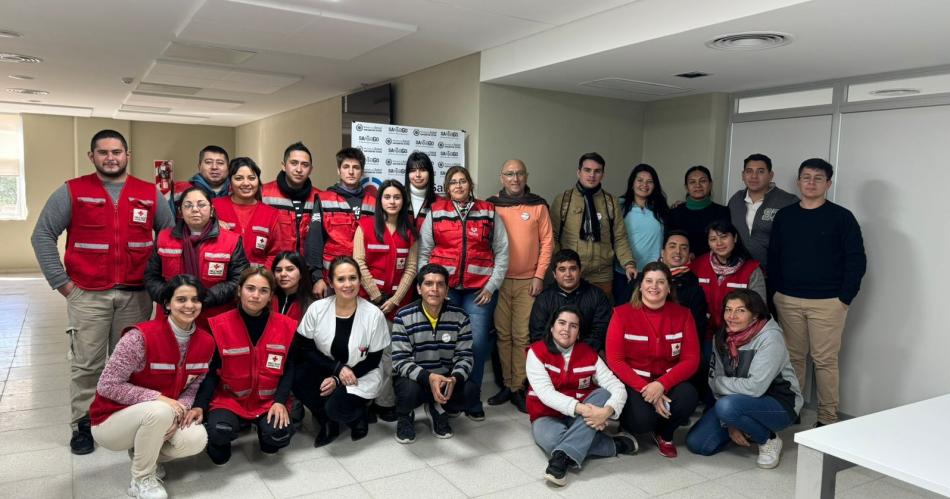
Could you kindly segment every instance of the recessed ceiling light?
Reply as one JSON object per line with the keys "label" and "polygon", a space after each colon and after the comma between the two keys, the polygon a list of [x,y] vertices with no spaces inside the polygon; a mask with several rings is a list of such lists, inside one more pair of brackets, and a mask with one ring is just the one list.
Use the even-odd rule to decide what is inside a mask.
{"label": "recessed ceiling light", "polygon": [[23,35],[20,33],[8,30],[0,30],[0,38],[19,38]]}
{"label": "recessed ceiling light", "polygon": [[780,47],[792,43],[794,37],[790,34],[778,32],[745,32],[741,33],[729,34],[719,36],[707,42],[706,46],[714,49],[721,50],[748,51],[762,50]]}
{"label": "recessed ceiling light", "polygon": [[17,88],[8,88],[5,90],[9,93],[31,95],[48,95],[49,93],[48,91],[35,89]]}
{"label": "recessed ceiling light", "polygon": [[708,73],[697,71],[688,72],[677,74],[674,76],[690,79],[705,77],[711,75]]}
{"label": "recessed ceiling light", "polygon": [[911,88],[890,88],[888,89],[884,89],[876,90],[869,92],[872,95],[886,97],[892,97],[913,95],[920,94],[922,90]]}
{"label": "recessed ceiling light", "polygon": [[38,57],[21,54],[12,53],[0,52],[0,62],[17,63],[29,63],[29,64],[42,62],[42,59]]}
{"label": "recessed ceiling light", "polygon": [[35,79],[35,77],[27,75],[9,75],[8,78],[9,78],[17,80],[31,80]]}

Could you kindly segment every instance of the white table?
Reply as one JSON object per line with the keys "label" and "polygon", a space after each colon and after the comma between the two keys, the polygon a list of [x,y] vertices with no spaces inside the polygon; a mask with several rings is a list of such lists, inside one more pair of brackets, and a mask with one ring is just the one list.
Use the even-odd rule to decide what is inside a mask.
{"label": "white table", "polygon": [[833,498],[835,493],[835,477],[837,472],[854,465],[861,466],[942,495],[950,496],[950,394],[934,398],[795,434],[798,450],[796,485],[796,499]]}

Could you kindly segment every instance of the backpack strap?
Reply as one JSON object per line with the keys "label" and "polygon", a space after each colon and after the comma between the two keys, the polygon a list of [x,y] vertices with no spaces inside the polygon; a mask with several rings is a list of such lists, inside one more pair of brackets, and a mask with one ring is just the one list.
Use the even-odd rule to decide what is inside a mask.
{"label": "backpack strap", "polygon": [[569,190],[565,191],[566,196],[562,195],[562,202],[560,208],[560,221],[558,233],[558,243],[560,246],[563,236],[563,231],[565,223],[566,218],[568,214],[570,205],[575,188],[571,187]]}

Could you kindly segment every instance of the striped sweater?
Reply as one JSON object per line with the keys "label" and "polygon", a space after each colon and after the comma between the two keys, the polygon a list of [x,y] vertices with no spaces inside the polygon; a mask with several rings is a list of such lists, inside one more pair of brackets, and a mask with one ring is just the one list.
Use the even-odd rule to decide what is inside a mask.
{"label": "striped sweater", "polygon": [[391,346],[394,375],[405,377],[420,383],[427,383],[430,373],[455,376],[462,381],[467,380],[473,365],[472,334],[468,315],[460,307],[444,302],[434,329],[423,311],[421,299],[416,301],[398,310],[393,321]]}

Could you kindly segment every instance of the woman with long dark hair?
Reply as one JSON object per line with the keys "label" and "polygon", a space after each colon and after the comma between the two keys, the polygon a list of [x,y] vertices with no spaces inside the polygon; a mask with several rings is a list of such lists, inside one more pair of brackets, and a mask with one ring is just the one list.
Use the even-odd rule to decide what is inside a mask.
{"label": "woman with long dark hair", "polygon": [[435,187],[435,176],[433,164],[428,155],[422,152],[415,151],[407,158],[404,183],[408,190],[409,196],[408,203],[417,228],[420,228],[434,201],[438,198]]}
{"label": "woman with long dark hair", "polygon": [[277,285],[275,289],[272,307],[275,311],[285,315],[298,322],[313,300],[311,293],[312,286],[309,273],[300,254],[292,251],[283,251],[276,255],[271,266],[271,270],[276,280]]}
{"label": "woman with long dark hair", "polygon": [[217,197],[212,201],[220,226],[241,235],[243,247],[250,264],[269,267],[280,247],[278,239],[278,210],[261,202],[261,170],[251,158],[241,157],[231,160],[228,173],[230,181],[231,195],[226,197]]}
{"label": "woman with long dark hair", "polygon": [[[622,213],[628,239],[640,272],[647,263],[658,261],[663,243],[665,225],[670,212],[665,193],[662,188],[657,172],[651,165],[642,163],[635,166],[628,177],[626,190],[620,199]],[[627,277],[623,269],[615,261],[614,268],[614,284],[613,288],[615,303],[624,303],[629,301],[634,285]]]}

